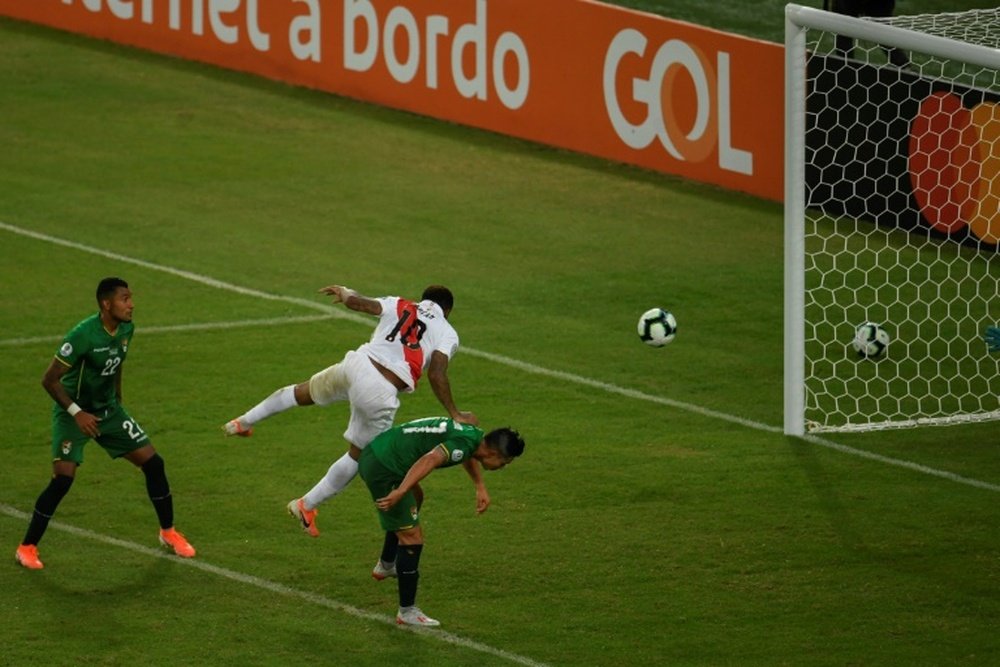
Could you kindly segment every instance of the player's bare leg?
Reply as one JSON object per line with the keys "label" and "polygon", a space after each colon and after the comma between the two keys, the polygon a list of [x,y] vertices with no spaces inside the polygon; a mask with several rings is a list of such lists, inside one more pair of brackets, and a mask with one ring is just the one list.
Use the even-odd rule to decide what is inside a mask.
{"label": "player's bare leg", "polygon": [[226,423],[223,427],[225,435],[245,437],[252,435],[253,427],[256,423],[276,414],[297,406],[308,406],[314,404],[309,388],[309,381],[280,388],[242,415]]}

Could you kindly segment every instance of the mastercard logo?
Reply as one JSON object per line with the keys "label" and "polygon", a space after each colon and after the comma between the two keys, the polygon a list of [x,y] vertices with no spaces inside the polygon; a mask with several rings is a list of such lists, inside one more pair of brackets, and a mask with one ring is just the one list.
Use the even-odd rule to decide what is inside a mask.
{"label": "mastercard logo", "polygon": [[967,109],[959,96],[944,91],[930,95],[922,101],[911,127],[908,150],[908,169],[913,192],[923,217],[933,229],[949,234],[962,233],[965,229],[982,242],[995,245],[1000,241],[1000,105],[992,102],[983,102]]}

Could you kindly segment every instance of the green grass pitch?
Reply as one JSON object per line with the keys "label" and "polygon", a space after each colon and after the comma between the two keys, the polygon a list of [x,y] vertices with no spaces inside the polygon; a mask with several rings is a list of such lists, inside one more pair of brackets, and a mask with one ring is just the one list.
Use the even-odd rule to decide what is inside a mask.
{"label": "green grass pitch", "polygon": [[[0,573],[0,664],[79,665],[904,665],[995,664],[1000,658],[1000,465],[995,424],[798,439],[781,436],[782,217],[779,205],[468,129],[8,21],[0,21],[0,372],[3,400],[0,454],[0,547],[9,549]],[[486,479],[495,504],[477,518],[471,486],[461,470],[436,471],[428,480],[419,605],[444,623],[441,632],[401,632],[393,623],[395,585],[368,577],[381,543],[374,510],[360,479],[320,510],[320,539],[307,538],[284,513],[284,503],[308,489],[342,451],[346,406],[294,410],[263,423],[249,440],[224,439],[218,427],[279,386],[304,379],[368,337],[367,323],[336,316],[315,290],[338,281],[370,294],[417,294],[429,282],[447,283],[457,295],[453,321],[464,342],[450,373],[459,406],[476,412],[486,426],[514,425],[528,441],[524,458]],[[48,479],[49,401],[39,383],[61,334],[91,311],[97,279],[117,273],[131,281],[138,332],[124,374],[125,402],[166,459],[179,526],[200,551],[193,563],[161,555],[141,474],[90,444],[76,482],[40,547],[46,570],[29,573],[12,561],[34,501]],[[656,305],[675,312],[679,337],[662,350],[643,345],[634,333],[638,314]],[[399,420],[439,413],[425,385],[403,400]],[[720,24],[725,29],[752,31],[753,24]]]}

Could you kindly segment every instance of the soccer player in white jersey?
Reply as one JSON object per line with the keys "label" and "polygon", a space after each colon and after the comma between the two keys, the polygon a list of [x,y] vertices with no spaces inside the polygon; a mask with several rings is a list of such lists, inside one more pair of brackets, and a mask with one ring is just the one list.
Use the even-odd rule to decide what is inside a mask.
{"label": "soccer player in white jersey", "polygon": [[412,392],[425,370],[434,393],[451,418],[457,422],[478,425],[478,418],[472,413],[458,410],[453,398],[447,374],[448,363],[459,347],[459,336],[447,320],[453,306],[453,295],[448,288],[438,285],[426,287],[419,303],[395,296],[370,298],[344,286],[332,285],[319,290],[351,310],[376,315],[379,320],[370,341],[347,353],[342,361],[317,373],[308,381],[279,389],[242,415],[226,423],[223,428],[227,435],[250,436],[255,423],[296,406],[323,405],[346,400],[350,402],[350,420],[344,436],[349,445],[348,452],[335,461],[321,480],[306,495],[288,502],[288,511],[309,535],[317,537],[316,515],[318,506],[344,489],[357,474],[359,454],[375,436],[391,427],[399,405],[398,392]]}

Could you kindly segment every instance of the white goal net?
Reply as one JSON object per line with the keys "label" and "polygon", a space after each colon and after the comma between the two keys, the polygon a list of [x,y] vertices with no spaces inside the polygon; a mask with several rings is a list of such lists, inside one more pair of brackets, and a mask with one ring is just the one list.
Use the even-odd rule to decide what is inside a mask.
{"label": "white goal net", "polygon": [[[786,7],[785,290],[785,433],[863,430],[1000,419],[1000,354],[991,355],[981,336],[986,326],[1000,324],[1000,47],[1000,9],[882,19],[857,19],[790,4]],[[870,321],[887,330],[890,342],[877,357],[861,357],[851,345],[857,328]]]}

